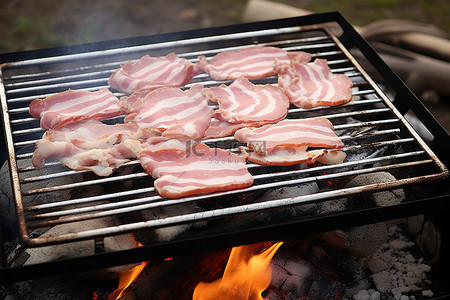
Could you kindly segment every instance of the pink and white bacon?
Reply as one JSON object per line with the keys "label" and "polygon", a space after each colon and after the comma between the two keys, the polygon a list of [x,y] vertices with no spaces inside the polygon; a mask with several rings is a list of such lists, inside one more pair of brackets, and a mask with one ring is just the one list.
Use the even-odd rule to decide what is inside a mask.
{"label": "pink and white bacon", "polygon": [[149,93],[135,102],[132,107],[133,113],[125,117],[124,121],[133,123],[142,128],[155,129],[161,132],[162,137],[184,139],[192,139],[197,140],[203,138],[204,134],[210,123],[213,112],[206,99],[201,92],[203,85],[194,85],[188,90],[184,91],[178,88],[170,87],[160,88]]}
{"label": "pink and white bacon", "polygon": [[258,79],[277,74],[275,68],[275,62],[282,64],[289,64],[292,57],[303,62],[308,62],[311,58],[310,54],[301,51],[297,52],[288,52],[280,48],[265,46],[252,46],[244,48],[230,51],[224,51],[217,54],[208,61],[206,57],[202,55],[198,57],[199,61],[196,67],[209,74],[212,79],[217,80],[234,80],[240,77],[252,79]]}
{"label": "pink and white bacon", "polygon": [[139,157],[141,164],[147,173],[156,179],[154,183],[154,187],[161,196],[167,198],[179,198],[195,194],[228,190],[246,187],[253,184],[253,176],[249,173],[245,162],[245,158],[222,149],[214,148],[210,148],[206,145],[201,143],[195,143],[183,150],[169,149],[156,151],[146,150],[141,151]]}
{"label": "pink and white bacon", "polygon": [[[345,146],[335,133],[333,125],[328,119],[321,117],[316,118],[300,119],[291,120],[287,119],[274,124],[265,125],[259,128],[243,128],[235,132],[235,136],[236,140],[247,144],[248,152],[243,148],[240,150],[245,154],[247,159],[258,164],[267,165],[290,165],[302,163],[312,164],[320,157],[328,153],[326,149],[320,149],[307,151],[308,147],[334,149],[339,149]],[[330,152],[330,157],[327,159],[336,163],[338,159],[345,159],[345,154],[337,154]]]}
{"label": "pink and white bacon", "polygon": [[35,168],[43,168],[46,159],[51,158],[58,158],[65,165],[74,170],[90,170],[101,176],[106,176],[112,173],[113,169],[134,158],[141,149],[139,139],[145,140],[152,135],[152,132],[145,132],[132,123],[124,124],[106,125],[100,121],[91,119],[73,123],[61,124],[52,129],[46,131],[42,138],[36,142],[35,149],[32,158],[32,163]]}
{"label": "pink and white bacon", "polygon": [[122,113],[119,104],[119,99],[106,88],[101,88],[100,90],[93,92],[77,90],[69,90],[41,99],[36,99],[31,102],[29,106],[29,112],[32,116],[40,119],[40,125],[42,129],[47,129],[52,128],[63,122],[73,122],[88,119],[106,119],[118,116]]}
{"label": "pink and white bacon", "polygon": [[222,120],[219,116],[215,117],[217,114],[215,113],[213,119],[212,117],[211,122],[209,126],[205,132],[205,135],[203,139],[208,139],[225,137],[233,135],[235,131],[239,129],[247,126],[251,126],[253,124],[243,123],[232,123]]}
{"label": "pink and white bacon", "polygon": [[312,64],[307,64],[293,60],[290,65],[282,64],[277,64],[277,71],[279,74],[278,85],[283,88],[291,103],[298,107],[305,108],[311,108],[321,106],[335,106],[347,103],[352,100],[352,82],[350,78],[343,74],[333,74],[330,69],[325,59],[315,59]]}
{"label": "pink and white bacon", "polygon": [[181,87],[188,83],[195,74],[194,64],[183,58],[178,57],[175,53],[171,53],[163,57],[152,57],[149,55],[145,55],[135,62],[128,62],[124,64],[111,75],[108,82],[110,86],[128,95],[141,89],[153,90],[162,87]]}
{"label": "pink and white bacon", "polygon": [[218,103],[219,107],[217,111],[219,113],[222,120],[232,123],[247,123],[260,124],[275,123],[284,118],[287,114],[289,106],[289,100],[280,88],[270,85],[254,85],[246,78],[240,77],[228,86],[223,84],[217,87],[204,88],[203,93],[210,101]]}

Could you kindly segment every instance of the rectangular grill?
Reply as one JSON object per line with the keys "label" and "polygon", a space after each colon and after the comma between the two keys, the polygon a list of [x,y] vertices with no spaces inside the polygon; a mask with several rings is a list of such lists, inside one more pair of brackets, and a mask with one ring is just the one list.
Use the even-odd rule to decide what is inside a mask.
{"label": "rectangular grill", "polygon": [[[38,52],[32,57],[2,64],[0,90],[2,113],[21,238],[28,248],[91,239],[98,241],[108,236],[170,226],[239,217],[250,218],[257,213],[284,209],[290,207],[364,193],[370,193],[440,180],[447,177],[448,171],[445,166],[411,126],[390,99],[370,77],[351,53],[352,41],[349,37],[358,36],[337,12],[315,16],[257,23],[138,39],[108,43],[85,45],[86,50],[78,47],[45,56]],[[267,167],[251,164],[247,165],[255,180],[254,185],[244,189],[200,195],[178,199],[163,199],[154,191],[152,178],[144,172],[137,160],[122,166],[109,177],[101,178],[89,172],[77,172],[68,169],[56,161],[47,162],[43,170],[33,169],[31,162],[34,144],[43,134],[39,121],[28,114],[28,105],[32,100],[70,89],[94,91],[106,86],[110,74],[124,62],[137,59],[146,54],[161,56],[172,52],[193,62],[201,55],[211,57],[220,52],[242,48],[251,45],[267,45],[279,47],[289,51],[306,51],[319,58],[327,59],[333,73],[345,73],[354,83],[354,101],[338,107],[305,109],[290,107],[288,119],[323,116],[329,119],[346,146],[343,150],[350,155],[371,149],[380,154],[338,164],[308,168],[288,167]],[[397,176],[397,180],[348,188],[338,187],[323,189],[316,193],[301,196],[246,203],[247,197],[280,187],[313,183],[341,182],[360,174],[368,174],[380,171],[392,172]],[[132,221],[125,216],[142,211],[169,207],[174,211],[177,206],[183,207],[184,214],[175,213],[160,218]],[[84,228],[71,233],[42,237],[32,234],[34,230],[74,222],[74,228]],[[88,219],[119,217],[122,225],[86,228],[77,226]],[[236,236],[241,232],[239,228],[230,227],[211,232],[199,230],[188,239],[202,239],[211,235]],[[206,140],[207,145],[236,151],[239,144],[231,137]],[[202,74],[195,77],[189,85],[200,83],[208,86],[221,84]],[[342,28],[330,30],[328,22],[337,20]],[[277,82],[274,76],[255,82],[261,84]],[[407,90],[399,81],[392,83],[399,92]],[[101,195],[89,194],[91,189],[102,189]],[[185,212],[189,204],[195,204],[196,209]],[[408,103],[408,99],[396,99],[397,104]],[[313,222],[306,217],[295,222]],[[112,123],[121,122],[121,118],[107,120]],[[412,94],[406,93],[414,101],[418,101]],[[377,67],[383,74],[384,64]],[[370,52],[365,44],[362,51]],[[274,223],[264,227],[280,226]]]}

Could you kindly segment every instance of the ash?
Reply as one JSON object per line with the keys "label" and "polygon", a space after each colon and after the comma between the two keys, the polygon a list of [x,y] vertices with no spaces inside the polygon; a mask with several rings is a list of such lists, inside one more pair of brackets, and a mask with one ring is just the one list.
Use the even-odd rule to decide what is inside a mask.
{"label": "ash", "polygon": [[365,255],[339,250],[323,235],[284,244],[276,254],[271,262],[272,272],[272,279],[271,283],[263,296],[265,300],[315,299],[372,300],[423,300],[435,295],[431,289],[432,282],[429,278],[431,267],[425,263],[416,244],[410,240],[403,226],[402,219],[388,225],[387,237],[378,248]]}
{"label": "ash", "polygon": [[358,259],[358,264],[370,274],[369,277],[373,283],[374,287],[369,289],[361,290],[352,297],[356,300],[395,299],[407,300],[422,299],[425,297],[433,297],[433,292],[428,288],[432,282],[427,277],[427,273],[431,271],[431,267],[424,263],[424,258],[413,256],[413,250],[415,245],[408,237],[404,235],[402,229],[397,225],[393,225],[389,227],[389,237],[387,242],[383,244],[380,248],[368,257]]}

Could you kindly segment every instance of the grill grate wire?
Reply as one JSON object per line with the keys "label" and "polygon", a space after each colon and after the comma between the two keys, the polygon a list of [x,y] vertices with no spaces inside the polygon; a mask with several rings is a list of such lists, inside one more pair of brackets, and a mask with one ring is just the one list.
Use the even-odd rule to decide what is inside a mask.
{"label": "grill grate wire", "polygon": [[[367,192],[381,191],[445,177],[448,171],[390,103],[389,98],[384,94],[332,32],[325,27],[313,26],[253,31],[239,33],[157,43],[20,61],[2,66],[2,100],[5,126],[9,140],[10,155],[17,167],[16,171],[17,181],[14,186],[22,238],[31,247],[75,241],[132,232],[143,229],[152,229],[209,220],[220,219],[269,210],[273,210]],[[220,52],[242,48],[251,45],[267,45],[279,47],[289,51],[306,51],[312,53],[314,58],[326,58],[333,72],[345,74],[354,81],[353,101],[340,107],[305,109],[290,107],[287,118],[299,118],[321,116],[327,117],[334,125],[337,133],[346,144],[344,150],[350,158],[367,149],[381,152],[376,157],[368,156],[335,165],[315,166],[311,168],[276,168],[248,164],[249,170],[255,177],[255,185],[244,189],[194,196],[173,200],[161,198],[153,189],[153,179],[143,171],[138,161],[132,161],[122,166],[109,177],[102,178],[85,171],[76,172],[68,169],[56,161],[49,161],[42,170],[35,170],[31,164],[31,157],[34,150],[34,143],[45,133],[39,126],[39,121],[28,114],[28,105],[32,100],[70,89],[94,91],[107,86],[109,75],[124,62],[137,59],[148,53],[153,56],[164,55],[173,52],[195,63],[199,54],[209,58]],[[396,181],[349,188],[342,187],[287,199],[275,199],[263,202],[230,201],[224,208],[222,198],[243,198],[250,194],[282,187],[334,180],[347,180],[357,175],[381,171],[393,172],[398,176]],[[57,235],[44,238],[30,236],[34,229],[102,218],[118,217],[142,211],[186,206],[196,204],[194,210],[153,219],[126,222],[121,217],[119,225],[105,227],[94,227],[73,233]],[[239,144],[231,137],[204,141],[209,145],[235,150]],[[205,74],[199,74],[186,87],[199,83],[209,86],[230,82],[214,82]],[[276,83],[276,76],[254,81],[258,84]],[[119,117],[108,121],[119,122],[123,119]],[[101,190],[96,192],[82,192],[90,189]],[[417,175],[410,171],[422,170]],[[121,93],[114,91],[119,98]],[[111,184],[117,188],[108,188]]]}

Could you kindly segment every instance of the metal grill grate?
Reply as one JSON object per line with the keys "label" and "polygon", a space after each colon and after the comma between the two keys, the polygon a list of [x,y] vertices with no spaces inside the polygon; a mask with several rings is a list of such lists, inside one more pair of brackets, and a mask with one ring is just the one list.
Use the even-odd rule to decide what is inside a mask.
{"label": "metal grill grate", "polygon": [[[344,46],[327,27],[314,26],[254,30],[154,43],[26,60],[5,64],[1,68],[2,82],[0,88],[7,143],[12,171],[14,194],[17,206],[22,239],[27,246],[31,247],[104,237],[124,233],[249,214],[270,210],[281,210],[288,207],[362,193],[380,191],[417,183],[445,178],[448,172],[445,167],[393,106],[389,99],[367,74]],[[195,62],[199,54],[211,57],[219,52],[241,48],[250,45],[271,45],[290,51],[306,51],[319,58],[327,59],[332,72],[347,74],[354,83],[353,101],[340,107],[305,109],[290,107],[288,119],[321,116],[327,117],[334,125],[336,132],[346,145],[344,149],[350,159],[341,164],[310,167],[269,167],[247,164],[255,179],[254,185],[245,189],[201,195],[172,200],[162,198],[154,191],[152,178],[144,172],[137,160],[122,166],[109,177],[101,178],[87,171],[77,172],[68,169],[56,161],[47,162],[43,170],[33,169],[31,162],[34,144],[43,134],[38,121],[28,115],[28,105],[32,100],[70,89],[94,91],[106,86],[110,74],[124,62],[137,59],[146,54],[158,56],[174,52],[179,56]],[[395,174],[398,180],[347,188],[337,186],[322,189],[316,193],[285,199],[275,199],[250,203],[246,200],[248,196],[276,188],[294,185],[347,181],[357,175],[377,172],[385,171]],[[63,224],[112,217],[120,219],[120,223],[113,226],[89,227],[71,233],[42,237],[31,236],[33,230]],[[144,210],[157,210],[169,207],[174,213],[152,219],[138,220],[123,217]],[[234,150],[239,144],[231,137],[207,140],[208,145]],[[186,87],[199,82],[207,86],[221,84],[202,74],[195,77]],[[275,76],[253,82],[260,84],[277,83]],[[121,121],[121,117],[107,120],[112,123]],[[194,210],[189,204],[195,204]]]}

